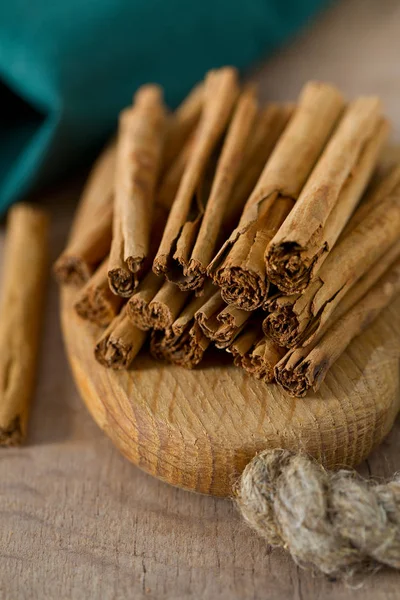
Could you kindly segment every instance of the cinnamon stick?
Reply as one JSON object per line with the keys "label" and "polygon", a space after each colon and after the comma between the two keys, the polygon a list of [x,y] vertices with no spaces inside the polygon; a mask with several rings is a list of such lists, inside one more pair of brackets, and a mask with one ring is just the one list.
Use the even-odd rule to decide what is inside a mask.
{"label": "cinnamon stick", "polygon": [[282,196],[277,198],[263,217],[258,218],[256,222],[247,229],[246,234],[239,237],[222,264],[215,273],[214,280],[220,287],[222,296],[226,303],[234,305],[239,310],[253,311],[262,305],[269,293],[270,283],[266,276],[264,261],[264,252],[269,242],[274,236],[294,205],[294,199]]}
{"label": "cinnamon stick", "polygon": [[297,201],[296,206],[270,243],[265,256],[268,278],[286,295],[303,291],[328,255],[355,208],[371,176],[383,145],[387,138],[389,129],[388,125],[381,116],[381,104],[378,98],[360,98],[350,103],[335,133],[332,137]]}
{"label": "cinnamon stick", "polygon": [[164,174],[159,185],[156,195],[157,202],[168,209],[169,211],[175,198],[187,163],[192,150],[195,137],[195,131],[182,147],[174,160]]}
{"label": "cinnamon stick", "polygon": [[256,343],[253,349],[242,357],[241,366],[250,374],[256,378],[267,383],[273,382],[275,378],[274,369],[277,364],[284,355],[286,351],[274,344],[272,340],[265,336]]}
{"label": "cinnamon stick", "polygon": [[228,236],[237,226],[245,204],[252,192],[276,144],[294,112],[296,105],[289,103],[281,104],[271,103],[262,108],[259,112],[254,124],[246,146],[238,177],[228,204],[228,211],[224,218],[224,227]]}
{"label": "cinnamon stick", "polygon": [[127,314],[133,324],[143,330],[154,329],[167,329],[175,321],[188,298],[190,292],[182,292],[175,284],[163,280],[152,272],[149,272],[139,286],[137,290],[129,300],[127,306]]}
{"label": "cinnamon stick", "polygon": [[197,311],[195,318],[204,334],[212,341],[214,342],[216,347],[220,349],[226,348],[235,338],[241,331],[252,315],[252,313],[238,309],[230,304],[228,307],[222,299],[219,290]]}
{"label": "cinnamon stick", "polygon": [[187,248],[184,258],[183,271],[182,275],[185,280],[185,287],[192,290],[203,286],[206,275],[206,269],[213,256],[230,199],[234,185],[238,179],[241,163],[244,157],[246,144],[257,115],[257,104],[256,91],[253,86],[248,86],[240,95],[231,120],[217,165],[216,170],[209,197],[207,201],[197,237],[194,242],[194,246]]}
{"label": "cinnamon stick", "polygon": [[116,294],[126,298],[131,296],[137,283],[137,275],[149,254],[151,226],[155,187],[161,162],[161,156],[164,140],[166,120],[165,109],[162,102],[162,92],[158,86],[148,85],[139,89],[135,96],[134,106],[121,114],[117,150],[115,182],[115,198],[113,232],[109,263],[109,282],[111,290]]}
{"label": "cinnamon stick", "polygon": [[115,168],[116,145],[112,142],[103,152],[94,164],[83,192],[77,213],[67,246],[54,265],[54,275],[59,283],[80,285],[89,279],[100,262],[106,257],[110,248],[112,235],[113,191]]}
{"label": "cinnamon stick", "polygon": [[206,350],[210,344],[210,340],[205,336],[195,318],[196,312],[201,308],[202,304],[207,302],[215,292],[215,288],[208,282],[204,289],[204,294],[199,297],[194,297],[184,309],[179,316],[169,328],[165,330],[156,330],[152,331],[150,343],[150,349],[154,358],[167,361],[180,366],[191,369],[200,363]]}
{"label": "cinnamon stick", "polygon": [[[281,219],[285,218],[287,209],[296,201],[321,152],[330,136],[344,106],[344,102],[338,91],[330,85],[311,82],[304,87],[296,109],[270,157],[253,191],[247,201],[238,226],[230,236],[209,266],[208,272],[220,288],[224,299],[242,309],[253,310],[261,305],[268,291],[268,287],[264,259],[265,248]],[[274,229],[269,225],[273,219]]]}
{"label": "cinnamon stick", "polygon": [[37,207],[22,203],[13,206],[9,211],[5,251],[4,270],[0,311],[0,345],[1,349],[0,362],[0,445],[11,446],[20,444],[26,436],[30,404],[34,390],[40,333],[42,320],[48,263],[48,215]]}
{"label": "cinnamon stick", "polygon": [[354,338],[364,331],[373,321],[385,307],[387,307],[400,291],[400,260],[398,259],[383,277],[364,295],[362,299],[332,325],[311,349],[301,357],[289,357],[290,365],[286,357],[276,367],[275,371],[277,383],[293,397],[304,397],[310,388],[317,392],[320,388],[328,371]]}
{"label": "cinnamon stick", "polygon": [[117,370],[120,369],[128,369],[144,344],[147,333],[134,326],[126,315],[126,308],[124,307],[121,312],[110,324],[97,342],[95,348],[94,352],[96,360],[103,366]]}
{"label": "cinnamon stick", "polygon": [[118,313],[124,300],[110,291],[108,280],[108,257],[107,257],[79,292],[74,307],[78,315],[82,318],[102,327],[108,326]]}
{"label": "cinnamon stick", "polygon": [[[374,205],[354,228],[350,226],[348,232],[335,247],[326,260],[315,278],[302,295],[282,296],[272,299],[266,304],[266,308],[270,313],[263,322],[263,330],[280,346],[289,347],[310,343],[345,295],[363,274],[375,264],[398,238],[400,234],[400,176],[397,186],[391,185],[391,192]],[[382,193],[387,193],[386,178],[381,185]],[[354,217],[358,221],[357,212]]]}
{"label": "cinnamon stick", "polygon": [[248,373],[258,379],[267,383],[273,382],[275,377],[274,373],[274,369],[277,364],[285,354],[285,350],[277,346],[273,341],[263,334],[261,328],[258,323],[253,322],[243,330],[231,344],[227,347],[227,351],[233,354],[235,365],[242,368]]}
{"label": "cinnamon stick", "polygon": [[153,270],[159,275],[163,275],[178,284],[182,289],[186,289],[186,283],[182,275],[182,269],[188,261],[204,211],[204,202],[198,198],[196,191],[201,183],[212,155],[227,126],[237,95],[237,75],[235,69],[225,68],[218,71],[211,71],[206,77],[204,96],[204,106],[196,134],[192,150],[167,222],[163,237],[153,265]]}
{"label": "cinnamon stick", "polygon": [[188,95],[178,107],[169,119],[167,128],[165,144],[162,162],[162,172],[163,174],[171,168],[181,150],[196,127],[200,118],[204,103],[204,84],[202,81],[192,89]]}
{"label": "cinnamon stick", "polygon": [[277,382],[294,396],[302,397],[309,388],[306,378],[304,378],[302,369],[297,367],[305,362],[307,357],[323,338],[330,328],[361,300],[390,269],[393,264],[400,256],[400,240],[395,242],[379,261],[376,262],[357,282],[344,297],[336,308],[331,316],[321,328],[310,344],[302,347],[289,349],[276,366],[275,372]]}

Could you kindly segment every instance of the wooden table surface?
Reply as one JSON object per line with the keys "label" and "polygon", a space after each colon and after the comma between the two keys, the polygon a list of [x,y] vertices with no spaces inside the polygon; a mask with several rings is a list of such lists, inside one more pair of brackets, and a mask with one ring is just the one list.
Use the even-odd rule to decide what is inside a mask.
{"label": "wooden table surface", "polygon": [[[231,502],[193,494],[170,487],[143,473],[122,458],[92,420],[78,397],[64,353],[59,323],[58,294],[55,284],[50,282],[39,378],[32,414],[28,444],[22,448],[0,451],[0,599],[77,599],[168,598],[176,600],[189,598],[222,599],[339,599],[387,600],[400,597],[400,576],[392,571],[386,570],[365,579],[363,587],[354,589],[299,569],[284,551],[271,549],[244,524]],[[294,98],[305,79],[316,78],[334,81],[350,96],[360,93],[380,93],[394,124],[395,140],[400,140],[400,85],[399,70],[400,30],[400,6],[396,0],[348,0],[333,7],[308,31],[255,72],[265,98],[282,99]],[[65,184],[53,194],[52,258],[56,257],[63,246],[78,192],[78,185]],[[389,437],[360,469],[364,473],[386,478],[400,468],[400,428],[398,422]],[[4,234],[2,229],[0,243],[1,256]]]}

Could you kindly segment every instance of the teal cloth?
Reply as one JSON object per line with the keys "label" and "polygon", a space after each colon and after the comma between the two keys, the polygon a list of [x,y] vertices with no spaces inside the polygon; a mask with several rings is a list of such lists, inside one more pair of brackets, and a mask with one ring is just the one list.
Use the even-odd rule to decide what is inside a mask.
{"label": "teal cloth", "polygon": [[180,101],[194,83],[210,68],[230,63],[242,69],[273,50],[308,20],[311,15],[326,2],[322,0],[202,0],[195,2],[188,0],[5,0],[0,7],[0,211],[33,188],[48,182],[94,154],[116,124],[116,117],[120,109],[129,103],[136,88],[145,82],[158,82],[164,86],[167,102],[173,107]]}

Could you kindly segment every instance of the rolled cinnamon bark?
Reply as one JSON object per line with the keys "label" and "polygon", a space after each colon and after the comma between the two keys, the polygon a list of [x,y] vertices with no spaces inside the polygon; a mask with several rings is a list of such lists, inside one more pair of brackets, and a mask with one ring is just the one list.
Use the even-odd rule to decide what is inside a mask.
{"label": "rolled cinnamon bark", "polygon": [[336,308],[331,316],[322,327],[310,344],[297,348],[293,348],[287,351],[276,366],[275,371],[277,382],[294,395],[300,397],[305,394],[309,387],[306,380],[304,379],[302,369],[297,370],[297,366],[303,363],[311,352],[319,343],[330,328],[361,300],[386,273],[400,256],[400,240],[394,243],[384,255],[357,282],[344,297]]}
{"label": "rolled cinnamon bark", "polygon": [[262,108],[257,116],[246,146],[238,177],[228,204],[228,211],[224,218],[224,229],[228,236],[237,226],[245,204],[252,192],[276,144],[294,112],[296,106],[290,103],[282,104],[271,103]]}
{"label": "rolled cinnamon bark", "polygon": [[[269,301],[265,306],[270,313],[263,322],[263,331],[282,347],[292,347],[310,343],[349,290],[385,253],[396,241],[400,235],[400,183],[396,186],[392,186],[391,192],[367,212],[366,216],[353,228],[350,226],[347,234],[341,240],[330,254],[315,278],[302,295],[279,296]],[[384,179],[381,189],[386,193],[387,189]],[[358,220],[357,212],[353,218]]]}
{"label": "rolled cinnamon bark", "polygon": [[275,378],[274,369],[277,364],[284,355],[285,354],[285,350],[277,346],[271,339],[265,336],[257,342],[251,350],[242,357],[241,366],[250,374],[254,376],[254,377],[267,383],[273,382]]}
{"label": "rolled cinnamon bark", "polygon": [[193,146],[196,131],[194,132],[182,147],[174,160],[164,174],[162,178],[156,194],[157,203],[167,208],[169,211],[175,198],[187,163]]}
{"label": "rolled cinnamon bark", "polygon": [[400,260],[398,259],[367,293],[346,313],[329,327],[326,332],[310,349],[304,348],[301,354],[292,353],[281,360],[275,368],[275,375],[278,384],[291,395],[295,397],[304,397],[310,388],[317,392],[330,368],[343,352],[354,338],[365,330],[379,314],[397,295],[400,290]]}
{"label": "rolled cinnamon bark", "polygon": [[206,275],[206,269],[213,256],[230,199],[234,185],[238,179],[241,163],[244,158],[246,144],[257,115],[257,104],[256,91],[253,86],[248,86],[240,95],[231,120],[218,161],[210,193],[201,222],[199,231],[193,247],[186,248],[188,259],[183,263],[182,274],[188,289],[196,289],[203,286]]}
{"label": "rolled cinnamon bark", "polygon": [[190,136],[197,126],[200,118],[204,103],[204,83],[202,82],[194,87],[168,120],[165,144],[163,153],[162,164],[162,173],[164,174],[170,169]]}
{"label": "rolled cinnamon bark", "polygon": [[163,275],[186,290],[186,283],[182,277],[182,270],[190,256],[204,210],[204,205],[202,200],[198,198],[196,191],[201,183],[212,155],[227,126],[238,93],[237,74],[235,69],[225,68],[218,71],[212,71],[207,75],[204,94],[204,106],[195,137],[192,150],[167,222],[163,237],[152,268],[159,275]]}
{"label": "rolled cinnamon bark", "polygon": [[59,283],[80,285],[89,279],[98,265],[108,254],[110,248],[112,235],[113,195],[116,147],[113,142],[103,152],[95,163],[83,191],[75,221],[75,226],[72,228],[67,246],[53,266],[54,274]]}
{"label": "rolled cinnamon bark", "polygon": [[378,98],[358,98],[349,105],[340,123],[307,182],[293,210],[270,243],[265,256],[267,274],[269,278],[283,293],[290,294],[302,292],[327,257],[355,208],[372,174],[380,153],[389,131],[388,125],[381,116],[381,104]]}
{"label": "rolled cinnamon bark", "polygon": [[126,310],[124,306],[121,312],[109,325],[96,344],[94,352],[96,360],[102,365],[108,368],[117,369],[128,369],[144,344],[147,334],[133,325],[126,315]]}
{"label": "rolled cinnamon bark", "polygon": [[250,323],[235,339],[225,350],[233,355],[234,365],[239,367],[243,367],[243,361],[244,357],[249,355],[256,345],[264,336],[261,327],[256,323]]}
{"label": "rolled cinnamon bark", "polygon": [[11,446],[20,444],[26,435],[30,404],[34,391],[41,325],[43,313],[48,263],[48,216],[44,211],[36,207],[21,203],[13,206],[9,212],[6,239],[4,269],[0,315],[0,445]]}
{"label": "rolled cinnamon bark", "polygon": [[269,242],[274,236],[294,205],[294,200],[288,197],[281,196],[276,199],[266,214],[247,229],[246,234],[239,237],[221,266],[215,273],[214,281],[220,286],[222,296],[225,302],[245,311],[253,311],[262,305],[268,295],[270,283],[265,274],[264,253]]}
{"label": "rolled cinnamon bark", "polygon": [[238,309],[230,304],[228,307],[222,299],[219,290],[211,299],[197,311],[195,318],[204,334],[220,349],[226,348],[236,337],[244,327],[252,315],[252,313]]}
{"label": "rolled cinnamon bark", "polygon": [[189,292],[182,292],[175,284],[163,280],[152,272],[149,272],[134,294],[129,300],[127,306],[127,314],[133,324],[143,330],[154,329],[166,329],[172,325],[189,297]]}
{"label": "rolled cinnamon bark", "polygon": [[149,255],[150,245],[150,232],[154,200],[154,192],[160,166],[165,133],[166,115],[159,86],[147,85],[139,89],[135,96],[134,106],[121,113],[117,149],[113,235],[110,254],[108,278],[111,290],[116,294],[126,298],[131,296],[137,283],[137,275]]}
{"label": "rolled cinnamon bark", "polygon": [[274,379],[274,369],[277,364],[285,354],[285,350],[279,347],[270,339],[263,335],[261,328],[257,323],[252,323],[243,330],[226,350],[234,355],[234,364],[246,370],[249,374],[266,383],[271,383]]}
{"label": "rolled cinnamon bark", "polygon": [[89,280],[78,293],[77,299],[74,305],[75,310],[80,317],[93,323],[101,327],[107,327],[119,312],[123,302],[122,298],[113,294],[109,287],[108,278],[108,256],[95,272]]}
{"label": "rolled cinnamon bark", "polygon": [[156,330],[152,331],[150,343],[150,349],[154,358],[167,361],[180,366],[191,369],[200,363],[206,350],[210,344],[210,340],[204,335],[195,319],[196,312],[201,308],[202,304],[207,302],[215,292],[215,288],[209,282],[205,286],[203,295],[199,297],[194,297],[183,310],[172,326],[165,330]]}
{"label": "rolled cinnamon bark", "polygon": [[[268,288],[264,259],[265,248],[279,225],[279,218],[284,219],[288,209],[297,199],[323,148],[328,140],[344,106],[343,99],[337,90],[330,85],[311,82],[306,85],[301,94],[296,110],[282,134],[246,204],[238,226],[230,236],[209,266],[208,272],[220,288],[224,299],[242,309],[253,310],[261,305],[265,298]],[[275,226],[271,231],[272,220]]]}

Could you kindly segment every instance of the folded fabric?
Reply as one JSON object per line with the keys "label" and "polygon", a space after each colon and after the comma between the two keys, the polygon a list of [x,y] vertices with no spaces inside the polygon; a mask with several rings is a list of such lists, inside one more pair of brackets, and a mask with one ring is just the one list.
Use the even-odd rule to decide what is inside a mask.
{"label": "folded fabric", "polygon": [[326,0],[204,0],[194,3],[186,0],[17,0],[2,3],[0,10],[0,101],[2,107],[0,137],[0,211],[34,187],[56,177],[93,154],[115,126],[119,110],[130,102],[135,89],[145,82],[158,82],[164,86],[168,105],[175,106],[194,83],[200,79],[208,69],[226,64],[235,65],[241,69],[270,52],[307,21]]}

